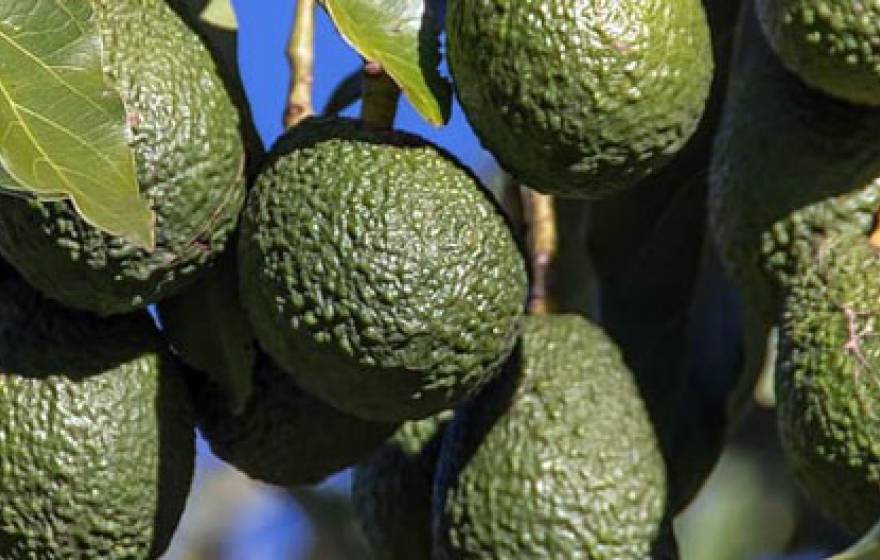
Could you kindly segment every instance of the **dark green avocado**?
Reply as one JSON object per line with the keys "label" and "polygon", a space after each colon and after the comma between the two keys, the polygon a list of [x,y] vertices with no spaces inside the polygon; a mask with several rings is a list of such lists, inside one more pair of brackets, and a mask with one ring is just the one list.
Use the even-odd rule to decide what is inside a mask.
{"label": "dark green avocado", "polygon": [[434,477],[444,431],[452,416],[451,410],[426,419],[407,422],[365,461],[355,468],[352,492],[354,509],[372,551],[374,560],[397,560],[430,559],[432,546],[431,527],[431,498]]}
{"label": "dark green avocado", "polygon": [[449,65],[463,110],[485,148],[495,155],[501,166],[520,181],[539,191],[566,197],[599,198],[631,186],[665,164],[682,147],[697,128],[711,86],[713,70],[712,44],[703,5],[699,0],[627,0],[616,2],[597,2],[593,0],[450,0],[445,14]]}
{"label": "dark green avocado", "polygon": [[259,353],[252,381],[252,392],[242,412],[238,415],[227,406],[228,399],[223,390],[207,377],[195,376],[192,385],[199,428],[216,455],[254,479],[285,487],[319,483],[326,477],[352,465],[366,457],[394,432],[399,425],[366,421],[340,412],[300,389],[290,376],[276,366],[268,356]]}
{"label": "dark green avocado", "polygon": [[666,505],[667,479],[657,438],[633,378],[616,347],[599,328],[574,315],[526,317],[521,342],[505,372],[472,401],[458,409],[445,434],[436,476],[433,503],[434,560],[547,560],[570,559],[609,560],[649,558],[659,538]]}
{"label": "dark green avocado", "polygon": [[151,252],[135,247],[126,240],[103,233],[80,218],[69,202],[44,202],[4,196],[0,208],[0,253],[35,287],[66,305],[105,315],[128,312],[164,298],[191,282],[223,247],[234,228],[244,199],[244,153],[238,129],[238,116],[209,53],[199,39],[162,0],[94,0],[94,6],[104,45],[105,72],[109,81],[119,89],[126,109],[141,193],[156,211],[156,250]]}
{"label": "dark green avocado", "polygon": [[774,367],[768,351],[768,339],[774,335],[785,292],[802,260],[810,261],[814,239],[841,234],[868,236],[873,228],[880,202],[880,145],[875,141],[880,133],[880,112],[838,101],[814,90],[786,70],[768,46],[754,12],[754,6],[749,3],[742,25],[722,123],[716,136],[710,173],[709,212],[711,229],[722,263],[742,297],[746,349],[742,388],[750,392],[752,383],[766,367]]}
{"label": "dark green avocado", "polygon": [[880,351],[880,250],[870,245],[865,237],[841,235],[817,240],[812,260],[798,271],[786,296],[781,322],[776,377],[776,397],[780,437],[791,468],[807,494],[827,515],[857,536],[866,532],[880,517]]}
{"label": "dark green avocado", "polygon": [[526,297],[527,279],[522,255],[501,212],[476,179],[450,156],[419,137],[401,132],[371,130],[353,119],[315,118],[302,122],[278,142],[250,195],[239,240],[239,266],[242,300],[261,345],[305,389],[343,411],[380,422],[423,418],[455,405],[489,380],[514,346]]}
{"label": "dark green avocado", "polygon": [[880,6],[877,2],[861,0],[757,0],[756,4],[760,21],[771,45],[785,65],[810,85],[828,94],[849,102],[875,106],[880,105]]}
{"label": "dark green avocado", "polygon": [[181,515],[189,491],[194,465],[194,421],[181,369],[164,347],[147,313],[100,319],[90,314],[66,310],[46,300],[17,278],[0,282],[0,500],[0,559],[157,559],[167,547]]}

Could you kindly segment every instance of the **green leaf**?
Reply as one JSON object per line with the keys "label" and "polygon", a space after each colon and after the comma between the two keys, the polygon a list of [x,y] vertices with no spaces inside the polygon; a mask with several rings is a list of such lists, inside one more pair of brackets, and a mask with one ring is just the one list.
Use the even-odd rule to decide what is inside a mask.
{"label": "green leaf", "polygon": [[208,4],[200,16],[202,20],[209,24],[222,29],[233,31],[238,30],[238,24],[236,16],[230,0],[210,0]]}
{"label": "green leaf", "polygon": [[125,237],[135,244],[151,250],[155,245],[154,216],[147,202],[140,197],[133,154],[127,140],[126,112],[120,94],[106,84],[102,66],[102,47],[91,2],[80,0],[33,0],[0,3],[0,166],[4,171],[0,176],[0,183],[4,188],[42,199],[69,199],[87,222],[111,234]]}
{"label": "green leaf", "polygon": [[830,560],[876,560],[880,559],[880,522],[877,523],[866,535],[849,549],[837,555],[833,556]]}
{"label": "green leaf", "polygon": [[438,32],[425,0],[322,0],[323,5],[343,37],[368,61],[379,63],[398,85],[414,107],[427,121],[436,126],[444,125],[449,120],[451,104],[451,84],[440,75],[438,68],[440,60]]}

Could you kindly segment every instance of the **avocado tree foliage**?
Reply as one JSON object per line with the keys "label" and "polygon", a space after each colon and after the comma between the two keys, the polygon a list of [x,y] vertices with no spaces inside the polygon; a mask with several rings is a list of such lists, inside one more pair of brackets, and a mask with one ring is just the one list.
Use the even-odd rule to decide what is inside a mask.
{"label": "avocado tree foliage", "polygon": [[[284,134],[266,154],[257,137],[235,59],[237,19],[231,0],[7,0],[0,3],[0,468],[0,558],[156,558],[165,553],[192,480],[194,425],[222,459],[255,480],[290,488],[314,484],[342,469],[355,466],[353,510],[376,557],[387,560],[486,560],[498,558],[666,559],[679,557],[672,522],[694,497],[719,458],[728,428],[766,361],[767,332],[781,332],[775,360],[783,442],[806,493],[837,522],[859,533],[880,517],[873,399],[880,363],[872,338],[880,313],[872,273],[878,258],[877,196],[876,111],[848,103],[874,104],[874,13],[842,4],[758,0],[761,28],[748,0],[299,0],[289,47],[291,82]],[[455,98],[480,141],[505,172],[494,194],[450,153],[393,125],[401,96],[435,128],[448,124]],[[315,7],[321,7],[365,65],[341,81],[317,116],[312,99]],[[871,558],[878,541],[876,528],[839,559]],[[804,27],[822,34],[834,56],[801,42]],[[763,143],[777,166],[770,173],[754,171]],[[162,331],[151,326],[144,309],[155,304]],[[361,100],[360,119],[338,116]],[[778,134],[804,128],[783,146]],[[867,37],[858,49],[844,38]]]}

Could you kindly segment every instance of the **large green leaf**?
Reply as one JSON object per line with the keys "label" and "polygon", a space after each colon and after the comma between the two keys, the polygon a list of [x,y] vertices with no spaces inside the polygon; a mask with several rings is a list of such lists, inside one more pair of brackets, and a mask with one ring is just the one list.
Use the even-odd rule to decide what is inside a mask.
{"label": "large green leaf", "polygon": [[154,215],[147,202],[140,197],[133,154],[127,142],[126,114],[120,94],[106,84],[102,66],[102,47],[91,3],[85,0],[19,0],[0,2],[0,168],[0,187],[43,199],[70,198],[80,215],[91,224],[114,235],[123,236],[145,249],[154,247]]}
{"label": "large green leaf", "polygon": [[322,0],[322,4],[331,17],[342,36],[367,60],[379,63],[398,85],[416,110],[430,123],[438,126],[446,123],[449,119],[451,103],[451,85],[439,74],[440,57],[438,31],[425,0]]}

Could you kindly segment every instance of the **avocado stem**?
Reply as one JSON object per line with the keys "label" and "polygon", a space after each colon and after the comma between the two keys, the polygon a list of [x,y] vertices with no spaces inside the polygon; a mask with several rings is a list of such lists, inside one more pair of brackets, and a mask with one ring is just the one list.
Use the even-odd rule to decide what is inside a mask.
{"label": "avocado stem", "polygon": [[287,106],[284,119],[285,128],[290,129],[306,118],[314,114],[312,99],[312,87],[314,79],[314,45],[315,23],[315,0],[298,0],[294,25],[287,52],[291,67],[291,83]]}
{"label": "avocado stem", "polygon": [[389,75],[384,70],[378,62],[367,62],[364,67],[363,78],[363,99],[361,111],[361,120],[368,126],[378,129],[392,129],[395,121],[401,90]]}
{"label": "avocado stem", "polygon": [[558,255],[558,235],[553,196],[538,193],[526,187],[522,187],[523,208],[528,229],[527,242],[528,256],[532,274],[528,310],[531,315],[545,315],[554,312],[557,307],[554,294],[556,260]]}

